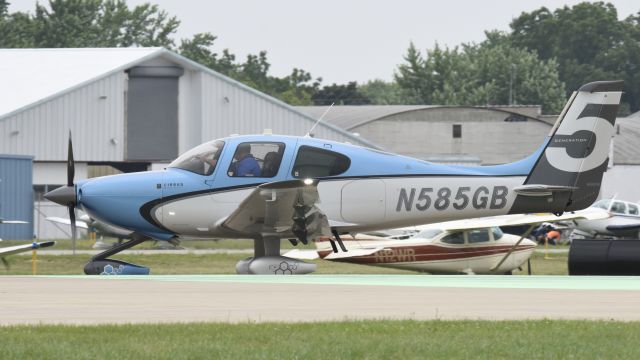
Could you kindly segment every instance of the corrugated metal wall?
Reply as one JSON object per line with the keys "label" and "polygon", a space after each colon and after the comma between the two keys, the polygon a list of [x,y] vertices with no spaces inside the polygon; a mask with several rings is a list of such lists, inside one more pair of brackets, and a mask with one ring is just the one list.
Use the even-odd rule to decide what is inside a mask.
{"label": "corrugated metal wall", "polygon": [[33,201],[32,178],[32,157],[28,156],[10,155],[0,155],[0,218],[7,220],[18,220],[27,221],[29,224],[0,224],[0,238],[5,239],[33,239]]}
{"label": "corrugated metal wall", "polygon": [[[230,82],[223,81],[210,74],[202,73],[202,142],[212,139],[229,136],[231,134],[261,134],[265,128],[272,129],[275,134],[303,136],[310,130],[314,122],[305,116],[288,107],[269,100],[252,92],[242,88]],[[340,141],[346,141],[351,140],[342,133],[325,126],[319,125],[313,131],[318,138]]]}
{"label": "corrugated metal wall", "polygon": [[[423,159],[431,156],[456,154],[479,157],[483,164],[499,164],[519,160],[529,155],[541,145],[551,126],[545,122],[531,119],[527,121],[508,122],[504,120],[511,115],[505,112],[482,108],[446,108],[430,108],[398,113],[368,122],[352,129],[361,134],[364,138],[382,146],[387,151]],[[461,138],[453,138],[452,128],[455,123],[461,125]]]}
{"label": "corrugated metal wall", "polygon": [[126,74],[123,72],[114,74],[86,85],[59,97],[35,106],[8,118],[0,119],[0,153],[25,154],[34,156],[36,161],[59,161],[66,158],[68,133],[70,129],[73,133],[75,159],[79,161],[123,161],[123,136],[125,79]]}
{"label": "corrugated metal wall", "polygon": [[[126,135],[124,130],[126,113],[125,104],[127,80],[125,72],[119,72],[81,87],[52,100],[43,103],[4,119],[0,119],[0,153],[33,155],[36,161],[60,161],[66,159],[67,142],[69,128],[73,134],[75,160],[80,161],[123,161]],[[267,98],[231,82],[201,71],[188,70],[180,79],[179,107],[179,153],[183,152],[203,142],[233,134],[251,134],[262,133],[265,128],[270,128],[277,134],[302,136],[312,127],[313,121],[289,107]],[[347,137],[343,133],[320,124],[314,131],[316,137],[339,141],[358,141]]]}

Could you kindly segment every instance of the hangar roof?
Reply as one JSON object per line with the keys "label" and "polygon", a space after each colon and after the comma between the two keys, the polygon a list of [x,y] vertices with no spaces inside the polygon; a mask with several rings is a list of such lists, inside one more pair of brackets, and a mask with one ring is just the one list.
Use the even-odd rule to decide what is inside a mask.
{"label": "hangar roof", "polygon": [[[0,79],[3,80],[0,87],[0,120],[35,106],[116,72],[122,71],[159,57],[176,63],[189,70],[200,70],[255,94],[274,104],[299,114],[310,121],[310,128],[316,119],[281,101],[256,90],[171,51],[158,47],[148,47],[146,48],[63,48],[31,49],[0,49]],[[378,146],[362,138],[356,136],[335,125],[325,123],[320,126],[325,126],[341,133],[355,143],[377,148]]]}
{"label": "hangar roof", "polygon": [[[324,121],[335,125],[346,130],[350,130],[363,123],[398,113],[414,110],[430,108],[434,106],[422,105],[340,105],[334,107],[327,113],[323,119]],[[316,119],[323,115],[329,106],[296,106],[297,109]]]}
{"label": "hangar roof", "polygon": [[[368,122],[386,117],[392,115],[411,111],[438,108],[447,108],[452,106],[434,105],[339,105],[333,107],[324,117],[325,122],[335,125],[345,130],[349,131]],[[539,114],[540,106],[489,106],[487,107],[473,107],[484,110],[492,110],[518,114],[534,119],[546,122],[548,122],[537,117],[532,116],[533,113]],[[328,106],[297,106],[296,109],[314,118],[319,118],[328,108]],[[456,108],[469,108],[464,106],[454,106]]]}
{"label": "hangar roof", "polygon": [[640,147],[638,144],[638,139],[640,139],[640,117],[637,113],[625,118],[618,118],[616,121],[616,128],[614,138],[614,153],[613,158],[614,164],[627,165],[636,165],[640,164]]}

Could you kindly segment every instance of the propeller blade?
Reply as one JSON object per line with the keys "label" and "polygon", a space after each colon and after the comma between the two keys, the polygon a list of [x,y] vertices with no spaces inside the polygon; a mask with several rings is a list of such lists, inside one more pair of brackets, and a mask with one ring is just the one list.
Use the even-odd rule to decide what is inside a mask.
{"label": "propeller blade", "polygon": [[69,131],[68,153],[67,168],[67,186],[73,186],[74,184],[74,177],[75,173],[74,162],[73,151],[72,140],[71,131]]}
{"label": "propeller blade", "polygon": [[69,212],[70,224],[71,228],[73,245],[73,246],[75,250],[75,244],[77,237],[77,229],[76,222],[75,209],[73,205],[69,205],[68,208]]}

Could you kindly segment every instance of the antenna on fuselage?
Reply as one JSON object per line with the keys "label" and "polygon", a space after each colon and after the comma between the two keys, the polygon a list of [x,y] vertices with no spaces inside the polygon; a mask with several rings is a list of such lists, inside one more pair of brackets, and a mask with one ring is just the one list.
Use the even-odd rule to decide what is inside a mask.
{"label": "antenna on fuselage", "polygon": [[304,136],[305,137],[310,137],[310,135],[313,130],[324,117],[331,109],[333,107],[334,103],[333,101],[332,103],[324,113],[318,119],[311,128]]}

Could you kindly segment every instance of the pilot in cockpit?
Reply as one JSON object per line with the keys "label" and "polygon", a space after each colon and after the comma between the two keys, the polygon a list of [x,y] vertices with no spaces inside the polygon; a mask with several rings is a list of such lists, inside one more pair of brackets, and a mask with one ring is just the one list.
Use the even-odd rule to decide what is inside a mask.
{"label": "pilot in cockpit", "polygon": [[213,151],[211,151],[206,153],[200,154],[195,156],[195,158],[202,162],[204,168],[202,172],[204,174],[211,174],[215,168],[217,164],[218,158]]}
{"label": "pilot in cockpit", "polygon": [[239,177],[248,176],[260,176],[261,172],[261,169],[257,161],[251,153],[251,148],[250,144],[244,143],[239,145],[234,155],[235,162],[231,165],[230,172],[235,176],[241,176]]}

